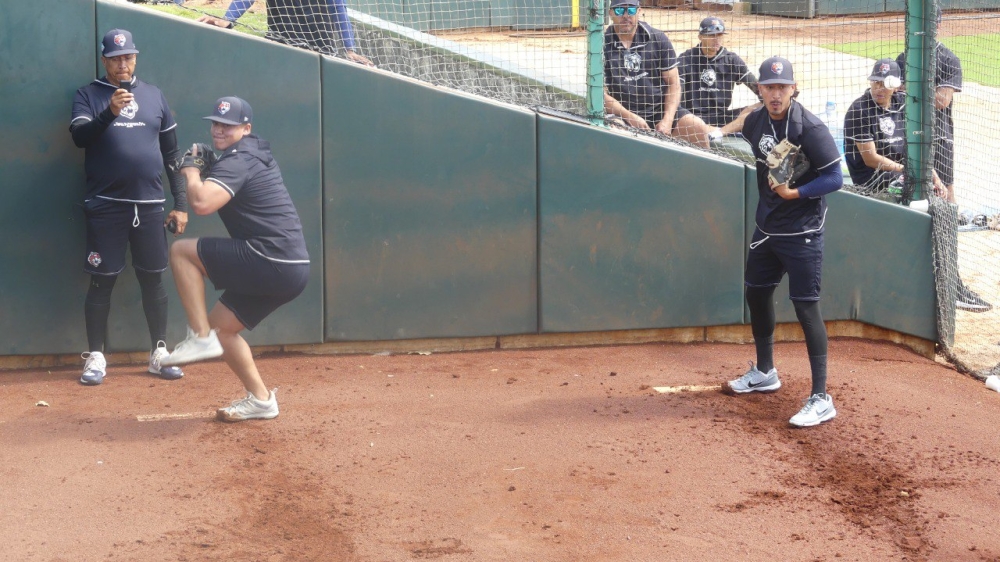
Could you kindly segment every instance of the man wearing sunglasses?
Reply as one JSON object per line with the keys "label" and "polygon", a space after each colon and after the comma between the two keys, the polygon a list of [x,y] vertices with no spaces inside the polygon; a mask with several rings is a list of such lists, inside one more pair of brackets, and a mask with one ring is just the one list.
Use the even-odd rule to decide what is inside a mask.
{"label": "man wearing sunglasses", "polygon": [[712,138],[740,132],[746,115],[761,104],[731,109],[735,87],[743,83],[758,97],[756,76],[739,55],[726,49],[722,44],[726,29],[723,20],[717,17],[708,17],[701,21],[698,35],[700,44],[684,52],[679,59],[679,72],[683,90],[681,106],[689,110],[714,129],[711,134]]}
{"label": "man wearing sunglasses", "polygon": [[611,24],[605,33],[604,51],[605,91],[604,99],[606,112],[619,117],[627,124],[638,129],[649,129],[707,148],[710,128],[699,118],[680,106],[681,88],[676,51],[667,36],[662,32],[639,20],[640,15],[639,0],[611,0]]}

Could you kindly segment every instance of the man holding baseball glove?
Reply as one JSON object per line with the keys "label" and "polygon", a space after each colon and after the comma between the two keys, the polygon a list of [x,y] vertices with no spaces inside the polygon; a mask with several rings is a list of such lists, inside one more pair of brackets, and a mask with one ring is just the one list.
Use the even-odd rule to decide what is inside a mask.
{"label": "man holding baseball glove", "polygon": [[[126,246],[131,248],[132,262],[141,290],[143,306],[151,341],[148,371],[164,379],[177,379],[184,375],[178,367],[166,368],[167,295],[162,280],[162,273],[168,266],[165,225],[178,234],[183,233],[187,222],[187,200],[183,177],[169,166],[180,155],[176,135],[176,124],[162,92],[154,86],[138,79],[134,74],[138,52],[129,31],[115,28],[103,36],[101,60],[107,74],[76,91],[70,128],[74,143],[85,150],[85,167],[87,190],[83,203],[87,231],[85,271],[92,277],[85,301],[85,318],[89,351],[83,354],[86,361],[80,383],[99,386],[107,373],[104,351],[113,288],[125,265]],[[161,177],[165,167],[174,200],[174,209],[164,218],[165,200]]]}
{"label": "man holding baseball glove", "polygon": [[841,157],[830,132],[823,122],[794,99],[797,93],[791,62],[779,56],[764,61],[760,68],[759,88],[764,106],[746,116],[743,132],[755,155],[759,196],[756,214],[756,226],[749,248],[745,274],[746,297],[756,349],[757,361],[744,375],[723,385],[723,390],[732,394],[777,391],[781,385],[773,359],[773,337],[775,326],[773,295],[784,274],[788,272],[790,298],[805,336],[812,376],[812,390],[802,409],[790,419],[790,424],[800,427],[814,426],[834,418],[836,414],[832,398],[826,391],[828,339],[819,306],[823,249],[823,234],[827,208],[824,196],[842,187]]}
{"label": "man holding baseball glove", "polygon": [[[243,384],[247,396],[216,412],[219,420],[232,422],[253,419],[271,419],[279,414],[274,390],[269,391],[256,367],[250,347],[240,334],[243,329],[252,329],[275,310],[298,296],[305,288],[310,268],[301,222],[267,142],[251,133],[253,114],[249,103],[240,98],[231,96],[217,99],[212,114],[204,118],[210,120],[213,145],[196,144],[186,153],[179,166],[187,181],[190,206],[197,215],[218,213],[231,238],[200,238],[179,240],[171,246],[170,259],[178,291],[189,321],[188,338],[178,344],[166,362],[174,366],[221,356]],[[206,310],[205,277],[224,292],[211,311]],[[212,147],[222,153],[217,159]]]}

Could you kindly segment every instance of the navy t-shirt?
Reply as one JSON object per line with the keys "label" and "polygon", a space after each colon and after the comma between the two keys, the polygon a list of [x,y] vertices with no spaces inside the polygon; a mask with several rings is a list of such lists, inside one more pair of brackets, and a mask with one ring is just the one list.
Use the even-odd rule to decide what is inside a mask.
{"label": "navy t-shirt", "polygon": [[662,120],[664,111],[663,105],[666,86],[662,78],[662,72],[675,68],[679,64],[673,45],[664,33],[651,27],[644,22],[639,22],[632,44],[627,48],[619,41],[612,25],[606,30],[604,40],[604,55],[605,85],[609,94],[622,104],[628,110],[640,116],[649,123],[655,123]]}
{"label": "navy t-shirt", "polygon": [[[935,87],[947,86],[958,92],[962,91],[963,77],[960,59],[947,47],[939,42],[936,48],[936,71],[934,81]],[[954,137],[954,129],[951,105],[941,110],[936,110],[935,129],[935,139],[951,141]],[[905,82],[906,64],[905,51],[897,57],[896,61],[901,70],[902,76]]]}
{"label": "navy t-shirt", "polygon": [[237,143],[225,150],[211,169],[206,181],[211,181],[221,186],[232,196],[231,200],[217,211],[231,237],[235,239],[246,240],[254,251],[268,260],[284,263],[310,263],[299,217],[285,185],[279,168],[271,153],[269,143],[254,135],[247,135]]}
{"label": "navy t-shirt", "polygon": [[[743,135],[751,145],[756,161],[759,200],[755,217],[757,228],[767,235],[796,235],[823,231],[827,208],[824,196],[786,200],[771,190],[767,177],[769,170],[766,163],[766,158],[770,151],[788,135],[789,117],[779,121],[772,120],[764,106],[751,112],[744,121]],[[820,171],[832,166],[840,166],[841,156],[829,130],[821,120],[793,100],[791,105],[800,107],[802,118],[802,131],[798,139],[790,139],[794,144],[798,144],[811,165],[809,171],[788,186],[794,188],[805,184],[818,177]]]}
{"label": "navy t-shirt", "polygon": [[[134,78],[132,88],[135,100],[123,109],[106,130],[85,151],[85,168],[87,187],[86,201],[95,197],[130,203],[165,203],[161,177],[164,167],[159,141],[159,134],[177,126],[162,92],[156,87]],[[102,77],[77,90],[73,105],[71,123],[93,120],[110,105],[111,96],[118,88]]]}
{"label": "navy t-shirt", "polygon": [[875,101],[870,90],[852,103],[845,117],[846,160],[852,181],[857,185],[866,185],[876,173],[876,170],[866,165],[856,143],[874,142],[878,154],[898,163],[902,163],[906,157],[905,116],[905,94],[898,90],[892,97],[889,108],[883,108]]}
{"label": "navy t-shirt", "polygon": [[681,105],[710,124],[720,126],[729,122],[727,109],[731,106],[735,85],[756,83],[756,78],[740,56],[721,47],[713,58],[707,57],[698,45],[681,54],[679,61],[679,70],[683,93]]}

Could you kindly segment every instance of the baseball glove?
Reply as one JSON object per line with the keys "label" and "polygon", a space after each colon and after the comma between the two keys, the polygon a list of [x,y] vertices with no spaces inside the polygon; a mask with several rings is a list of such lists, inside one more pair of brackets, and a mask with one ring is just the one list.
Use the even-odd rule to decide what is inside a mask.
{"label": "baseball glove", "polygon": [[809,161],[801,152],[800,147],[791,143],[788,139],[784,139],[772,149],[766,160],[769,171],[768,176],[773,186],[783,184],[789,184],[803,175],[809,168]]}
{"label": "baseball glove", "polygon": [[[210,171],[216,160],[216,156],[213,150],[208,144],[200,143],[196,143],[193,147],[184,153],[178,168],[193,167],[198,168],[201,176],[203,177]],[[197,149],[197,155],[193,154],[193,149]]]}

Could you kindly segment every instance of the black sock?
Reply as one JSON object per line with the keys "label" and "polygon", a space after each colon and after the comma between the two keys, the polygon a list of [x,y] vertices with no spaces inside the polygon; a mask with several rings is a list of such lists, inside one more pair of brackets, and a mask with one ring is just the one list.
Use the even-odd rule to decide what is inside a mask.
{"label": "black sock", "polygon": [[773,337],[775,326],[775,317],[773,299],[775,287],[760,288],[756,287],[747,287],[746,292],[746,299],[750,313],[751,326],[755,344],[757,357],[757,368],[766,374],[774,367],[773,356]]}
{"label": "black sock", "polygon": [[825,325],[822,319],[818,301],[793,301],[794,308],[804,332],[812,375],[812,394],[825,394],[827,378],[827,360],[828,340]]}
{"label": "black sock", "polygon": [[166,341],[167,319],[167,310],[168,300],[161,273],[136,270],[136,275],[139,282],[142,298],[143,309],[147,322],[151,343],[151,349],[155,349],[159,341]]}
{"label": "black sock", "polygon": [[103,352],[105,346],[111,303],[111,295],[118,276],[91,275],[90,285],[85,300],[85,321],[89,350]]}

